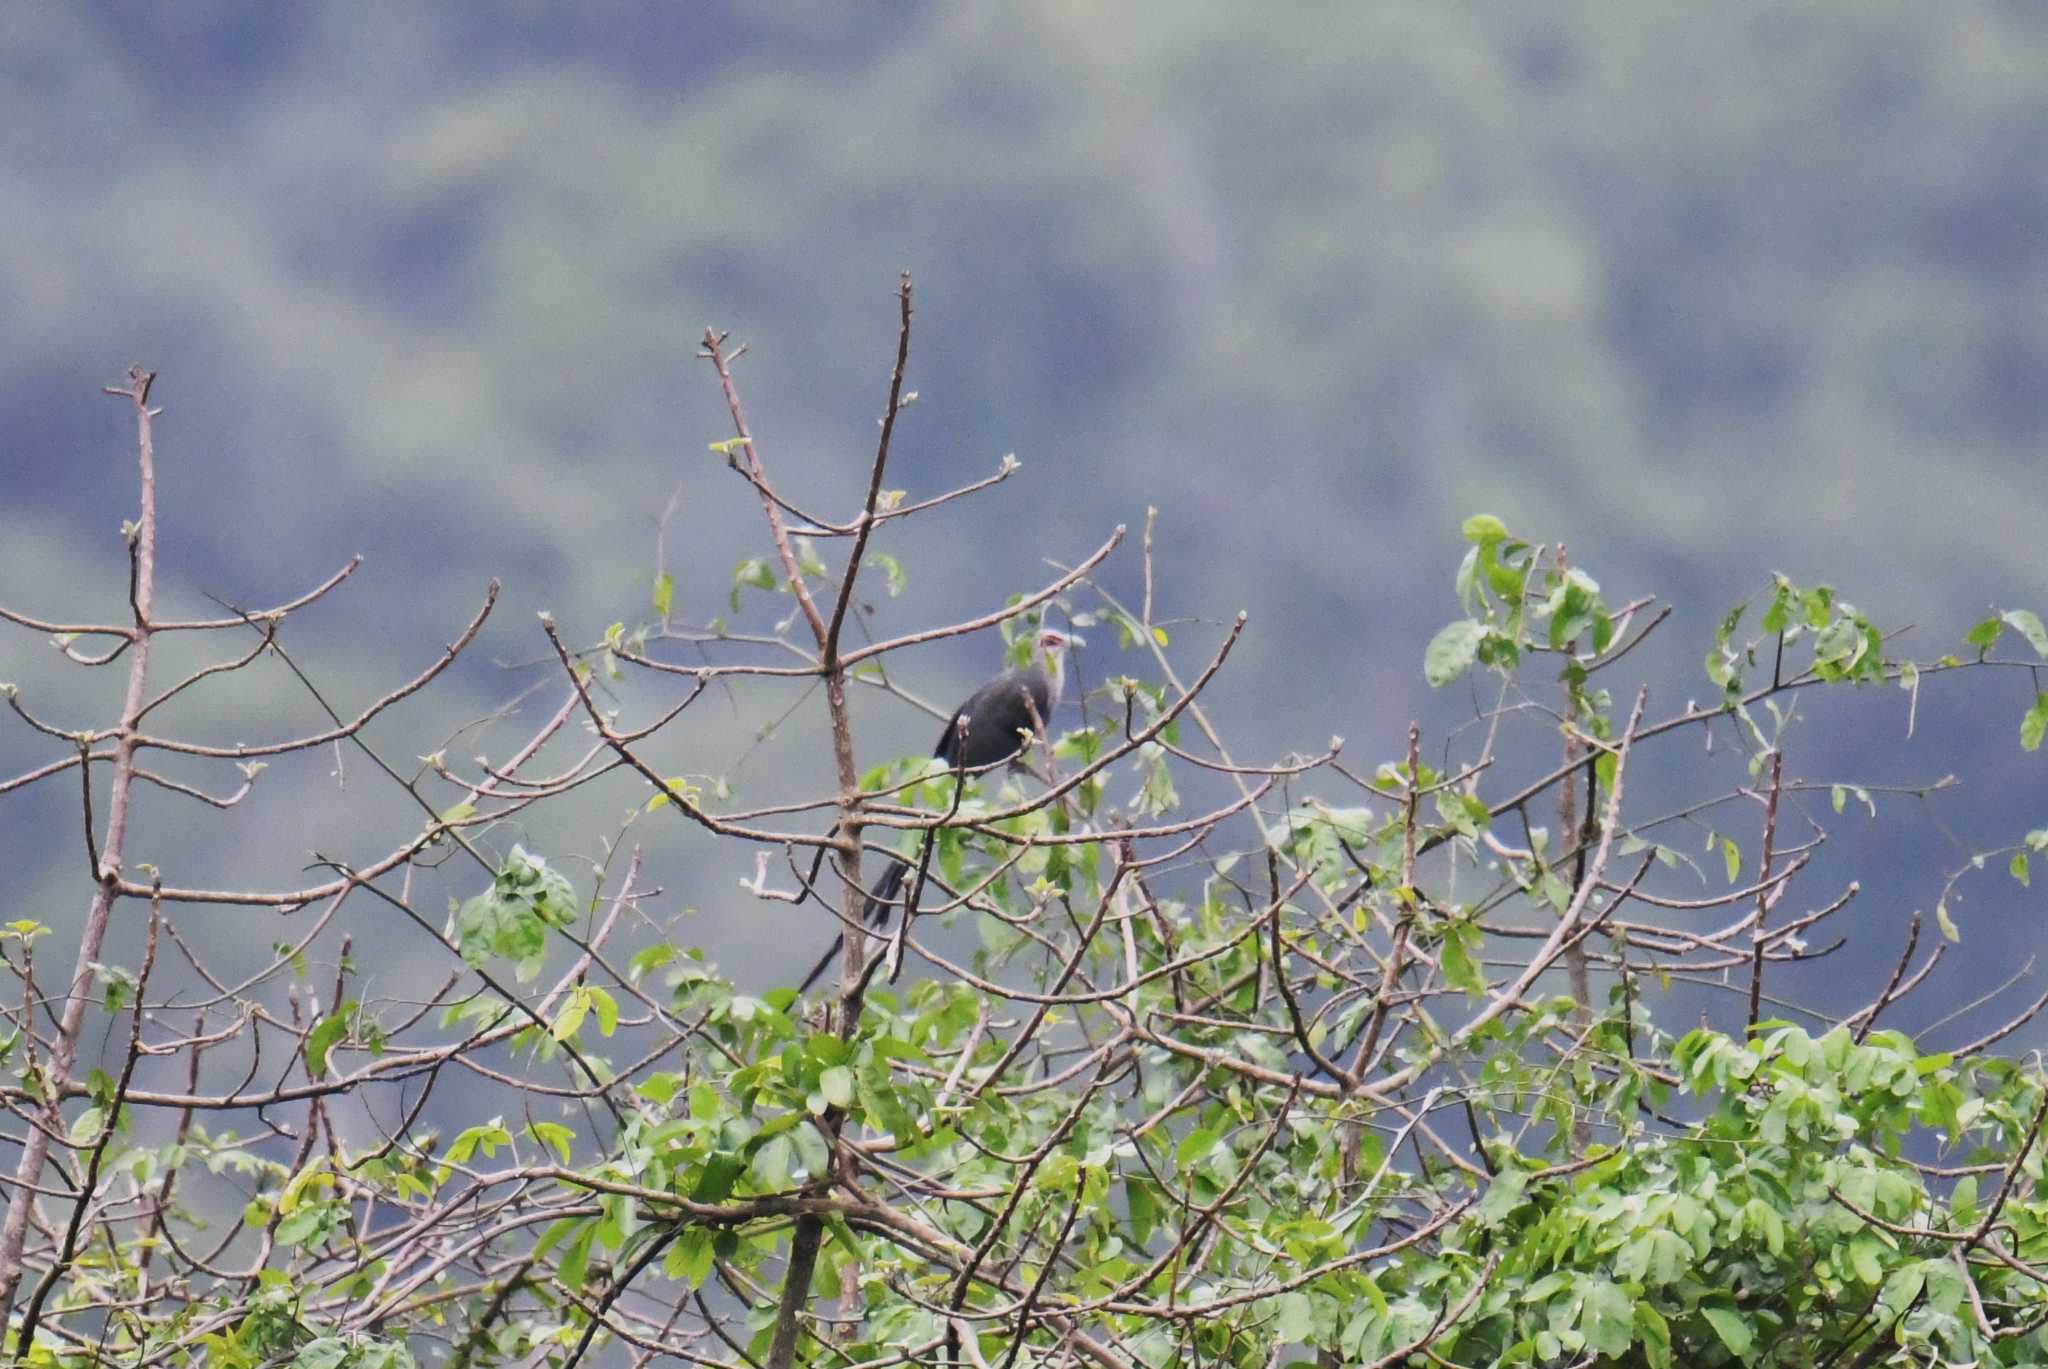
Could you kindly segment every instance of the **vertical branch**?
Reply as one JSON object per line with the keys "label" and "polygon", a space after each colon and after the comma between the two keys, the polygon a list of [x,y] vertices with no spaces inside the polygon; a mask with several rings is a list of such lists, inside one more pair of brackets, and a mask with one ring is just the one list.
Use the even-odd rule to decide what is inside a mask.
{"label": "vertical branch", "polygon": [[61,1100],[74,1065],[93,978],[92,965],[100,959],[113,906],[119,891],[132,788],[138,769],[136,758],[140,718],[145,705],[151,642],[157,529],[153,420],[160,411],[147,406],[154,373],[131,367],[126,388],[107,387],[106,393],[130,400],[137,418],[140,507],[130,534],[130,599],[133,616],[129,673],[111,769],[106,831],[95,872],[96,890],[81,932],[74,969],[44,1081],[45,1125],[27,1130],[4,1222],[0,1222],[0,1317],[11,1309],[23,1274],[22,1255],[35,1191],[40,1183],[53,1132],[61,1131]]}
{"label": "vertical branch", "polygon": [[1774,747],[1771,753],[1771,774],[1769,791],[1765,799],[1765,815],[1754,927],[1752,933],[1752,958],[1746,1022],[1753,1028],[1759,1019],[1766,943],[1766,916],[1783,884],[1774,887],[1771,880],[1771,869],[1775,856],[1775,839],[1781,789],[1782,751]]}
{"label": "vertical branch", "polygon": [[[1585,749],[1578,740],[1577,725],[1581,714],[1579,689],[1567,682],[1563,728],[1564,745],[1563,762],[1564,769],[1559,796],[1558,852],[1563,853],[1566,841],[1576,842],[1580,851],[1579,870],[1583,870],[1583,852],[1586,834],[1582,833],[1577,790],[1577,767]],[[1588,957],[1582,941],[1573,941],[1564,954],[1571,995],[1576,1005],[1572,1017],[1573,1026],[1582,1034],[1591,1021],[1592,990]],[[1568,573],[1565,547],[1559,545],[1554,569],[1561,578]],[[1584,823],[1590,824],[1596,800],[1589,782]],[[1577,641],[1566,642],[1564,650],[1568,656],[1576,654]]]}
{"label": "vertical branch", "polygon": [[[865,898],[860,872],[861,827],[860,798],[847,703],[845,667],[839,652],[840,635],[876,513],[896,419],[901,409],[912,314],[912,283],[907,271],[898,279],[899,331],[895,360],[863,510],[829,624],[822,619],[803,584],[774,500],[768,495],[764,472],[746,426],[717,337],[707,331],[706,348],[717,369],[776,542],[817,641],[839,782],[835,859],[843,875],[845,907],[837,1033],[849,1040],[857,1025],[866,978]],[[790,1369],[803,1334],[803,1317],[825,1228],[821,1217],[805,1214],[796,1220],[766,1369]],[[820,1121],[832,1144],[830,1167],[839,1167],[838,1141],[844,1114],[832,1107]],[[841,1286],[850,1315],[855,1310],[854,1283]],[[815,1177],[829,1185],[830,1175]]]}
{"label": "vertical branch", "polygon": [[[1586,750],[1577,738],[1581,699],[1577,687],[1567,681],[1563,726],[1563,763],[1566,768],[1560,785],[1557,848],[1561,856],[1568,840],[1578,847],[1573,894],[1577,895],[1584,878],[1586,842],[1590,834],[1582,830],[1577,789],[1578,764]],[[1567,944],[1564,954],[1570,996],[1574,1002],[1571,1018],[1575,1036],[1583,1042],[1591,1026],[1593,992],[1588,955],[1583,940],[1574,936]],[[1573,1138],[1574,1154],[1582,1153],[1591,1136],[1586,1124],[1574,1107]],[[1584,827],[1592,824],[1596,799],[1589,766]],[[1565,547],[1560,543],[1556,554],[1555,571],[1561,578],[1568,573]],[[1576,639],[1564,644],[1566,656],[1576,656]]]}
{"label": "vertical branch", "polygon": [[895,425],[902,408],[902,391],[907,365],[912,309],[912,282],[907,270],[900,276],[898,293],[899,313],[899,336],[884,414],[881,419],[877,448],[871,469],[869,486],[848,562],[823,645],[825,665],[830,666],[837,660],[839,639],[865,549],[876,520],[877,506]]}
{"label": "vertical branch", "polygon": [[[178,1176],[178,1169],[166,1169],[162,1183],[154,1196],[150,1221],[136,1255],[137,1278],[145,1295],[148,1291],[151,1261],[167,1224],[173,1187]],[[195,1012],[191,1032],[193,1043],[188,1049],[186,1092],[188,1096],[197,1096],[206,1044],[200,1040],[206,1029],[205,1012]],[[188,1140],[193,1122],[194,1109],[188,1105],[180,1108],[173,1138],[174,1147],[183,1147]]]}
{"label": "vertical branch", "polygon": [[[840,835],[842,843],[838,858],[845,875],[845,932],[843,936],[838,1029],[841,1037],[850,1039],[855,1026],[866,977],[865,903],[860,870],[861,828],[857,771],[854,761],[846,701],[844,672],[839,650],[840,635],[875,518],[895,425],[902,406],[902,389],[907,362],[912,316],[912,281],[907,271],[898,278],[899,326],[897,348],[863,510],[830,623],[820,643],[828,710],[831,716],[840,787]],[[906,929],[914,898],[899,917],[899,929]]]}
{"label": "vertical branch", "polygon": [[[838,859],[845,872],[846,930],[842,938],[840,1035],[850,1038],[866,979],[865,901],[860,874],[861,831],[857,777],[847,716],[844,675],[839,646],[844,621],[854,594],[856,581],[873,527],[897,417],[901,411],[912,319],[912,281],[907,271],[900,275],[898,291],[899,319],[898,342],[865,501],[829,625],[821,642],[821,668],[824,672],[828,710],[832,716],[836,758],[839,768],[842,848]],[[906,927],[914,898],[899,921],[899,929]]]}
{"label": "vertical branch", "polygon": [[1401,900],[1388,958],[1385,964],[1370,1022],[1351,1061],[1348,1076],[1353,1088],[1363,1081],[1365,1071],[1374,1056],[1392,1006],[1391,1001],[1406,967],[1407,943],[1416,907],[1415,878],[1418,852],[1419,794],[1419,724],[1411,721],[1408,737],[1407,793],[1404,807],[1402,881],[1396,897]]}
{"label": "vertical branch", "polygon": [[1143,594],[1141,622],[1149,631],[1153,626],[1154,580],[1153,567],[1153,538],[1158,512],[1157,507],[1148,505],[1142,542],[1143,548]]}
{"label": "vertical branch", "polygon": [[711,361],[718,376],[750,478],[761,498],[772,539],[791,589],[821,650],[827,637],[826,625],[816,606],[790,542],[780,509],[772,495],[730,371],[730,359],[724,351],[725,335],[707,328],[703,340],[703,355]]}
{"label": "vertical branch", "polygon": [[87,1211],[93,1205],[108,1147],[122,1120],[122,1113],[137,1064],[142,1055],[141,1038],[147,990],[156,958],[162,909],[160,899],[152,900],[144,957],[135,988],[130,1033],[123,1068],[107,1113],[93,1146],[85,1175],[73,1207],[60,1251],[37,1285],[25,1310],[17,1341],[17,1357],[26,1360],[48,1295],[73,1266]]}
{"label": "vertical branch", "polygon": [[[1576,735],[1577,701],[1575,694],[1566,709],[1564,737],[1564,760],[1569,767],[1560,786],[1558,847],[1561,853],[1567,841],[1580,842],[1582,824],[1578,801],[1577,784],[1583,748]],[[1565,955],[1571,995],[1575,1003],[1571,1019],[1575,1028],[1583,1028],[1590,1021],[1592,989],[1586,953],[1582,944],[1576,944]],[[1587,808],[1591,808],[1593,797],[1589,792]]]}

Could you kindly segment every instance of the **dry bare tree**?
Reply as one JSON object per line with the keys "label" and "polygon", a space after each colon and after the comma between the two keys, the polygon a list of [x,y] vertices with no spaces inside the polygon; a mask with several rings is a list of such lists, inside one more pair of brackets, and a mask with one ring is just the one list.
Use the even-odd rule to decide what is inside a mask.
{"label": "dry bare tree", "polygon": [[[284,667],[327,709],[285,638],[294,614],[344,586],[355,562],[289,603],[190,622],[159,617],[153,376],[130,372],[141,489],[122,619],[71,624],[0,609],[80,669],[128,672],[118,717],[80,727],[57,698],[5,697],[51,755],[0,784],[6,802],[76,806],[86,913],[60,936],[28,917],[4,926],[10,1171],[0,1281],[18,1361],[135,1366],[679,1363],[719,1365],[1269,1365],[1288,1353],[1369,1365],[2037,1362],[2048,1305],[2048,1207],[2039,1200],[2042,1076],[1994,1051],[2042,1002],[1971,1041],[1920,1041],[1879,1024],[1935,970],[1917,914],[1888,894],[1866,924],[1905,948],[1859,1010],[1829,1018],[1788,998],[1859,888],[1810,886],[1831,813],[1871,788],[1796,777],[1794,699],[1893,683],[2033,667],[1991,655],[2003,631],[2048,656],[2040,620],[2014,609],[1973,630],[1974,657],[1910,663],[1831,589],[1772,581],[1755,635],[1724,619],[1707,662],[1715,699],[1659,712],[1619,669],[1667,619],[1648,596],[1611,605],[1574,559],[1475,517],[1457,584],[1464,613],[1428,646],[1429,679],[1492,681],[1470,722],[1371,767],[1345,765],[1336,739],[1298,755],[1247,761],[1203,700],[1245,626],[1168,616],[1155,601],[1152,514],[1139,541],[1142,600],[1126,605],[1096,579],[1125,530],[979,616],[873,641],[859,637],[857,586],[887,523],[946,516],[1018,468],[920,499],[887,488],[891,444],[908,399],[912,289],[904,277],[883,411],[860,507],[834,520],[776,477],[745,413],[726,335],[702,338],[734,432],[713,445],[759,506],[766,552],[736,577],[794,606],[771,632],[673,624],[662,577],[653,623],[601,637],[542,620],[555,704],[496,756],[400,772],[366,737],[476,641],[497,590],[425,667],[357,712],[268,744],[194,742],[157,725],[162,704],[249,668]],[[590,785],[627,794],[640,821],[681,824],[752,855],[746,897],[811,914],[817,942],[844,937],[836,983],[819,995],[740,991],[663,933],[634,839],[617,837],[591,888],[501,833]],[[225,809],[256,801],[264,763],[341,746],[371,757],[390,804],[421,811],[419,831],[360,863],[335,858],[294,888],[200,887],[130,856],[139,788]],[[1019,650],[1056,619],[1118,665],[1009,772],[862,755],[848,699],[859,688],[902,693],[886,664],[911,647],[993,631]],[[830,727],[811,798],[750,805],[676,773],[662,748],[707,689],[761,690],[816,683]],[[439,955],[438,987],[413,999],[360,987],[343,910]],[[213,965],[180,919],[220,906],[261,910],[286,930],[254,968]],[[863,917],[874,856],[906,861],[902,914],[880,935]],[[187,635],[223,643],[215,659],[165,682],[155,648]],[[668,697],[637,717],[606,686],[636,674]],[[2048,829],[1993,852],[2023,882]],[[1665,739],[1719,734],[1713,765]],[[2022,741],[2048,731],[2048,693],[2035,695]],[[116,929],[140,950],[132,967],[109,962]],[[452,882],[468,896],[444,915],[432,894]]]}

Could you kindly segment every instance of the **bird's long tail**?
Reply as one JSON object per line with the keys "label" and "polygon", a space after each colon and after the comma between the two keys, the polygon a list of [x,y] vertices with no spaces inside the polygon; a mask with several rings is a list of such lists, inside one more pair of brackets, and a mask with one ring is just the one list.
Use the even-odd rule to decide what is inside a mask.
{"label": "bird's long tail", "polygon": [[[878,928],[886,924],[892,910],[900,899],[908,866],[899,860],[892,859],[883,874],[869,892],[862,915],[866,925]],[[835,937],[826,952],[798,986],[798,993],[806,992],[840,956],[844,940],[843,932]]]}

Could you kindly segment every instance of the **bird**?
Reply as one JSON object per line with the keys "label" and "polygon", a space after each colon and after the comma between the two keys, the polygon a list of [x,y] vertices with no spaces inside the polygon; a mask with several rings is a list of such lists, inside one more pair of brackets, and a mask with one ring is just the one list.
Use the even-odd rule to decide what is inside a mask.
{"label": "bird", "polygon": [[[1035,636],[1031,664],[1002,672],[976,689],[951,715],[931,754],[962,777],[983,773],[1018,756],[1028,739],[1046,726],[1063,693],[1065,653],[1071,641],[1067,634],[1051,628],[1041,628]],[[885,925],[900,896],[908,865],[894,858],[869,893],[863,909],[864,922],[878,928]],[[842,932],[797,988],[805,993],[839,955],[845,938]],[[924,842],[933,840],[929,829]]]}

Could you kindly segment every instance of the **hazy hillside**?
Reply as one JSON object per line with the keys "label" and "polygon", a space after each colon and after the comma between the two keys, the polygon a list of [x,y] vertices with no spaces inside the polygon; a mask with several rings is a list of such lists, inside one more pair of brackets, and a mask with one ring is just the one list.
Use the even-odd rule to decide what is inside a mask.
{"label": "hazy hillside", "polygon": [[[1708,626],[1771,567],[1822,578],[1938,653],[1991,604],[2048,607],[2047,491],[2038,477],[2048,378],[2048,10],[1890,4],[1772,10],[1585,2],[1534,9],[1198,5],[753,6],[15,6],[0,17],[0,601],[64,617],[118,612],[132,471],[126,413],[96,392],[133,360],[162,370],[166,600],[179,611],[288,598],[361,550],[367,566],[297,644],[342,700],[358,704],[434,656],[497,574],[508,587],[485,654],[531,659],[542,607],[583,640],[646,613],[657,515],[673,493],[678,612],[721,613],[732,563],[758,551],[742,487],[704,447],[729,429],[693,341],[712,322],[753,344],[742,377],[765,453],[822,504],[852,495],[882,398],[896,271],[916,272],[920,305],[912,409],[892,482],[925,494],[1021,458],[1021,476],[964,514],[888,535],[910,589],[876,608],[887,627],[983,608],[1160,506],[1162,603],[1213,621],[1245,607],[1253,626],[1219,701],[1245,741],[1276,750],[1344,733],[1362,763],[1396,751],[1409,715],[1452,716],[1467,700],[1425,698],[1420,648],[1452,608],[1458,519],[1484,507],[1532,536],[1567,539],[1619,597],[1655,590],[1682,605],[1655,657],[1667,703],[1710,692],[1697,668]],[[367,773],[302,777],[327,799],[221,823],[163,801],[144,809],[149,856],[271,880],[386,823]],[[2013,708],[1989,717],[1923,704],[1918,746],[1976,758],[1957,803],[2000,831],[2042,822],[2039,761],[2015,755]],[[83,899],[70,794],[4,798],[0,902],[56,923]],[[379,733],[396,756],[414,757],[533,678],[480,665]],[[714,917],[731,873],[694,871],[678,841],[667,874],[722,953],[763,970],[789,928]],[[117,685],[58,672],[43,642],[0,635],[0,672],[75,726]],[[178,720],[198,736],[275,735],[314,716],[283,678]],[[1870,917],[1925,903],[1961,852],[1923,819]],[[749,755],[738,779],[771,791],[826,773],[800,718],[789,744]],[[694,770],[730,768],[781,699],[704,721]],[[1980,952],[2009,967],[2039,936],[2021,893],[1982,912]],[[905,660],[914,687],[948,699],[994,665],[995,647]],[[874,761],[928,741],[922,717],[872,708],[862,750]],[[1823,754],[1853,770],[1858,728],[1904,726],[1894,696],[1823,734]],[[10,773],[48,751],[11,721],[0,725],[0,764]],[[589,801],[606,821],[632,799],[624,789]],[[1118,668],[1100,639],[1083,672]]]}

